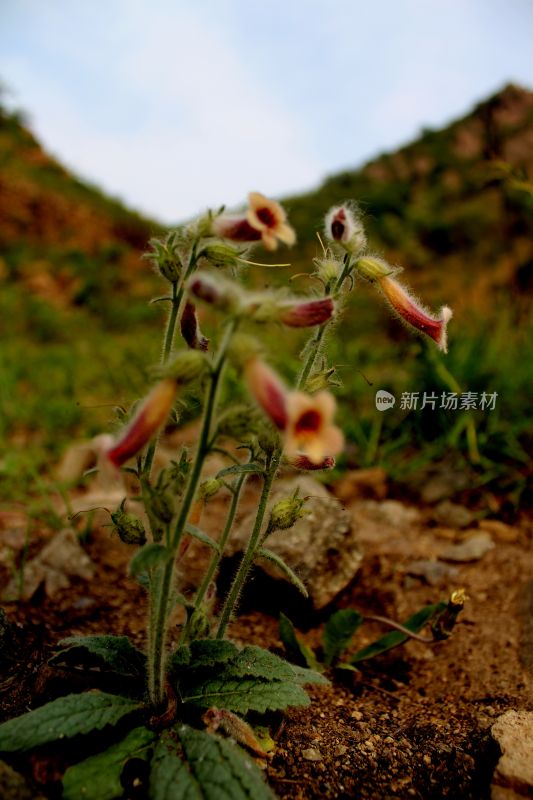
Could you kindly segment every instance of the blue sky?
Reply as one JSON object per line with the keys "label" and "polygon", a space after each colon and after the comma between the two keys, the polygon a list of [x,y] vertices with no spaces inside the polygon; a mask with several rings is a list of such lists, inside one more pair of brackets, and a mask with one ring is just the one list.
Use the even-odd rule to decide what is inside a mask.
{"label": "blue sky", "polygon": [[173,0],[0,0],[0,78],[9,89],[9,103],[28,112],[33,129],[49,149],[73,170],[138,209],[170,224],[209,206],[239,204],[251,188],[277,197],[314,187],[328,174],[360,164],[415,137],[423,126],[438,127],[467,112],[472,105],[512,80],[533,89],[533,2],[529,0],[273,0]]}

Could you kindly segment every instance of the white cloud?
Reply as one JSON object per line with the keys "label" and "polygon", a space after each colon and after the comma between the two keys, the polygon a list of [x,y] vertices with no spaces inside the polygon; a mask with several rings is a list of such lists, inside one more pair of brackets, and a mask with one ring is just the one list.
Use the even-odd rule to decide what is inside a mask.
{"label": "white cloud", "polygon": [[[70,80],[54,81],[46,71],[35,73],[21,57],[4,60],[4,72],[21,88],[20,101],[31,109],[36,131],[53,151],[60,153],[66,163],[113,193],[124,197],[135,206],[170,223],[208,206],[240,203],[251,188],[275,195],[313,184],[320,169],[306,149],[305,132],[295,114],[289,113],[270,91],[256,85],[250,65],[241,62],[221,31],[209,30],[202,18],[180,9],[159,8],[159,13],[145,14],[140,4],[126,3],[127,14],[119,43],[106,39],[94,42],[95,48],[82,47],[77,65],[83,70],[97,69],[103,57],[107,63],[108,79],[100,85],[102,114],[93,106],[85,109]],[[59,47],[63,41],[65,62],[76,62],[76,52],[64,24],[59,37],[55,28],[54,44]],[[127,86],[127,99],[119,95],[116,86]],[[113,8],[120,17],[120,3]],[[112,119],[104,119],[107,108]]]}

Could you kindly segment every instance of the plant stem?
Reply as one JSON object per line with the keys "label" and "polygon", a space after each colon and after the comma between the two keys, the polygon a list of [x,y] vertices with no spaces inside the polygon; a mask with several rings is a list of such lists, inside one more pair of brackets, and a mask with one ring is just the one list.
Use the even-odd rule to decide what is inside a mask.
{"label": "plant stem", "polygon": [[172,586],[177,551],[187,523],[205,459],[209,451],[209,443],[218,390],[226,356],[228,346],[237,324],[233,320],[227,327],[211,372],[210,380],[196,455],[194,461],[173,533],[168,538],[168,558],[157,581],[158,591],[155,599],[156,607],[154,616],[149,619],[154,628],[150,633],[149,640],[151,644],[148,662],[148,678],[151,702],[157,706],[162,702],[164,695],[164,674],[166,627],[170,593]]}
{"label": "plant stem", "polygon": [[[215,573],[219,565],[223,555],[227,541],[232,529],[242,490],[248,476],[244,472],[235,483],[231,502],[222,534],[218,543],[218,549],[212,556],[208,569],[205,574],[196,596],[195,600],[194,609],[196,611],[200,608],[203,600]],[[185,625],[183,630],[180,642],[181,644],[186,640],[189,633],[189,626]]]}
{"label": "plant stem", "polygon": [[309,352],[301,372],[299,376],[296,388],[305,388],[305,384],[311,373],[315,363],[321,343],[324,337],[328,324],[328,321],[319,327],[314,337],[311,341],[309,347]]}
{"label": "plant stem", "polygon": [[234,578],[220,617],[216,638],[222,639],[232,615],[244,583],[255,558],[257,548],[260,543],[260,537],[271,489],[279,466],[282,451],[278,449],[272,456],[263,481],[263,486],[253,530],[238,570]]}

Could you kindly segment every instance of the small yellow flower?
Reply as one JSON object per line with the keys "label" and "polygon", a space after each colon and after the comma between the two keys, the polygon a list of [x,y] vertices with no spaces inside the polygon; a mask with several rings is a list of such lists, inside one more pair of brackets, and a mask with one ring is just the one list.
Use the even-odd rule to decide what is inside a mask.
{"label": "small yellow flower", "polygon": [[286,213],[280,204],[257,192],[251,192],[248,196],[249,208],[246,216],[250,225],[260,233],[262,242],[266,249],[273,250],[277,249],[278,240],[289,246],[295,244],[296,238],[294,230],[286,221]]}
{"label": "small yellow flower", "polygon": [[336,404],[333,396],[328,391],[322,391],[313,397],[300,392],[290,392],[287,399],[287,407],[288,421],[284,432],[285,452],[289,457],[301,454],[306,456],[314,464],[321,464],[327,456],[335,456],[343,449],[344,437],[339,428],[332,424]]}

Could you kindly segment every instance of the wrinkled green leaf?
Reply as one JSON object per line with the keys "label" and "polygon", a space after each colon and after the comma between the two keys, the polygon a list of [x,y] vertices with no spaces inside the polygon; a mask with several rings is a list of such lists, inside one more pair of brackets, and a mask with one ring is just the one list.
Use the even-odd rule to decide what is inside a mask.
{"label": "wrinkled green leaf", "polygon": [[242,749],[228,741],[206,732],[193,729],[186,725],[180,725],[171,733],[164,733],[155,749],[150,776],[150,800],[274,800],[274,795],[264,781],[261,772],[253,761]]}
{"label": "wrinkled green leaf", "polygon": [[214,706],[243,714],[251,710],[263,713],[268,710],[280,710],[292,706],[308,706],[310,701],[308,696],[299,684],[279,681],[269,682],[251,678],[246,678],[241,680],[214,679],[201,681],[181,687],[181,694],[184,702],[207,708]]}
{"label": "wrinkled green leaf", "polygon": [[163,545],[156,543],[148,543],[139,550],[132,559],[129,566],[129,572],[134,577],[142,573],[147,572],[156,566],[166,561],[168,557],[168,551]]}
{"label": "wrinkled green leaf", "polygon": [[285,680],[292,681],[294,676],[294,671],[290,664],[267,650],[257,646],[246,646],[223,668],[222,677],[255,677],[275,681]]}
{"label": "wrinkled green leaf", "polygon": [[114,725],[125,716],[139,708],[139,704],[123,697],[100,692],[88,692],[80,694],[72,694],[62,697],[0,725],[0,752],[14,752],[29,749],[58,739],[69,738],[103,728],[107,725]]}
{"label": "wrinkled green leaf", "polygon": [[68,768],[65,773],[63,780],[63,800],[114,800],[123,796],[124,790],[120,780],[122,771],[126,762],[133,757],[147,759],[150,754],[150,750],[155,738],[154,733],[146,728],[140,727],[134,729],[121,741],[104,751]]}
{"label": "wrinkled green leaf", "polygon": [[237,656],[239,652],[238,648],[233,644],[227,640],[205,639],[199,639],[191,642],[190,647],[191,655],[190,664],[192,668],[205,667],[210,667],[216,664],[223,664],[228,662]]}
{"label": "wrinkled green leaf", "polygon": [[323,643],[324,661],[327,666],[330,666],[348,646],[354,634],[363,622],[364,618],[360,613],[352,609],[341,609],[334,613],[329,619],[326,624],[323,637]]}
{"label": "wrinkled green leaf", "polygon": [[[409,636],[399,631],[392,631],[369,645],[356,652],[354,656],[350,659],[350,663],[353,664],[379,655],[407,641]],[[418,632],[433,618],[447,607],[445,603],[438,603],[423,607],[402,624],[411,631]]]}
{"label": "wrinkled green leaf", "polygon": [[274,552],[266,548],[262,547],[258,552],[257,557],[268,560],[280,569],[280,570],[295,587],[302,593],[306,599],[309,595],[307,589],[301,580],[289,566],[285,562],[281,557]]}
{"label": "wrinkled green leaf", "polygon": [[186,533],[202,543],[206,545],[212,549],[218,552],[219,548],[218,543],[208,535],[201,530],[197,527],[187,522],[185,529]]}
{"label": "wrinkled green leaf", "polygon": [[325,685],[329,685],[330,681],[322,674],[315,670],[297,666],[295,665],[291,665],[293,672],[293,681],[301,685],[314,684]]}
{"label": "wrinkled green leaf", "polygon": [[49,664],[56,665],[76,666],[81,663],[85,668],[95,664],[99,667],[125,676],[138,677],[144,676],[146,659],[145,655],[135,647],[132,644],[127,636],[89,635],[91,636],[73,636],[63,639],[58,643],[63,647],[50,659]]}
{"label": "wrinkled green leaf", "polygon": [[294,627],[291,621],[281,612],[279,622],[279,627],[280,637],[284,645],[288,658],[292,661],[301,666],[306,666],[313,670],[321,670],[321,666],[317,660],[311,648],[304,643],[300,641],[296,635]]}

